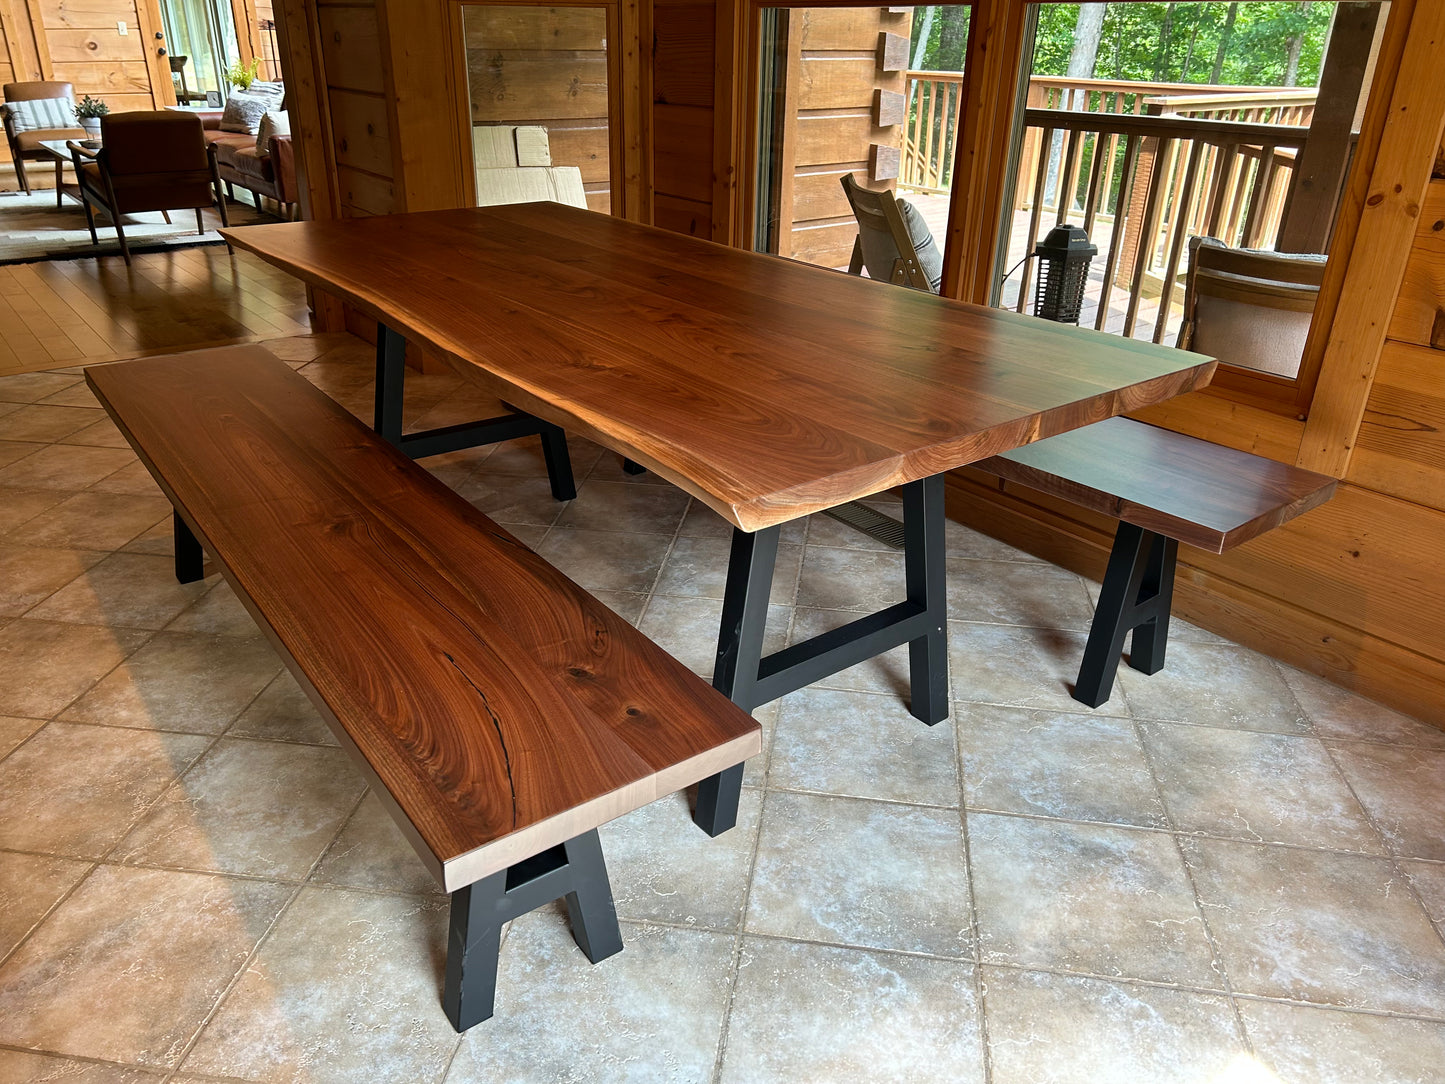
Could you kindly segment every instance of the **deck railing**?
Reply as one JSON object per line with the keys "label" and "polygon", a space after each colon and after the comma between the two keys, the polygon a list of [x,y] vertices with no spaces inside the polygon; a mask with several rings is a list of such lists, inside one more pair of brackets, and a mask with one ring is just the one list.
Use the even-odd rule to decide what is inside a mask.
{"label": "deck railing", "polygon": [[915,191],[941,193],[949,189],[959,127],[959,111],[963,80],[963,72],[909,71],[907,75],[907,118],[901,151],[900,184]]}

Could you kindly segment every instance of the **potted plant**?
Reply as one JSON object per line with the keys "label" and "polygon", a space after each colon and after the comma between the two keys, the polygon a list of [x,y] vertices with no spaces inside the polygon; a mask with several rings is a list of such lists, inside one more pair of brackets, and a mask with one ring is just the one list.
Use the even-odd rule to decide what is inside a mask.
{"label": "potted plant", "polygon": [[87,134],[87,143],[98,143],[100,135],[100,118],[110,112],[109,106],[103,101],[93,98],[87,93],[75,107],[75,113],[80,124]]}
{"label": "potted plant", "polygon": [[257,77],[261,61],[261,57],[255,57],[247,64],[238,59],[227,68],[225,74],[228,82],[242,89],[248,89]]}

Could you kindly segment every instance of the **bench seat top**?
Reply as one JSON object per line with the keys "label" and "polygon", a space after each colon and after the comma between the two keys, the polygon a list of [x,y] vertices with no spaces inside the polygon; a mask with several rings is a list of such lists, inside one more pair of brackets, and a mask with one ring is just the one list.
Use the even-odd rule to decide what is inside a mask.
{"label": "bench seat top", "polygon": [[761,729],[748,715],[266,351],[244,345],[87,368],[88,383],[343,743],[352,751],[422,858],[450,892],[759,753]]}
{"label": "bench seat top", "polygon": [[975,463],[976,468],[1213,553],[1224,552],[1330,499],[1337,485],[1337,479],[1127,418],[1109,418]]}

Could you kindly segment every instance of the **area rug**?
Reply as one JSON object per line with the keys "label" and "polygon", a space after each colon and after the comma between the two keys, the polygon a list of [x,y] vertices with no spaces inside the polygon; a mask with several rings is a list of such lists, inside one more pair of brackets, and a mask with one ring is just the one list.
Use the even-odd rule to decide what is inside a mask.
{"label": "area rug", "polygon": [[[0,193],[0,266],[44,260],[88,258],[121,253],[115,231],[103,214],[97,214],[98,245],[91,242],[83,208],[78,202],[66,196],[63,207],[57,207],[53,188],[25,193]],[[218,215],[213,211],[203,212],[208,231],[199,235],[195,230],[195,218],[192,210],[171,211],[172,223],[167,224],[159,211],[124,215],[122,221],[132,253],[151,252],[189,246],[220,243]],[[275,216],[257,211],[252,205],[228,201],[227,212],[232,226],[281,221]]]}

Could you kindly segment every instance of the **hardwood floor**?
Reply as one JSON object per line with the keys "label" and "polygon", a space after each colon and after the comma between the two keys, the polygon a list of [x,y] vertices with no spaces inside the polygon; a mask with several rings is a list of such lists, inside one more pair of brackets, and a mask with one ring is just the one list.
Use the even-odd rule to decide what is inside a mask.
{"label": "hardwood floor", "polygon": [[290,276],[244,253],[229,254],[223,246],[204,246],[136,256],[128,269],[120,256],[0,266],[0,375],[70,366],[76,364],[308,333],[312,331],[303,286]]}

